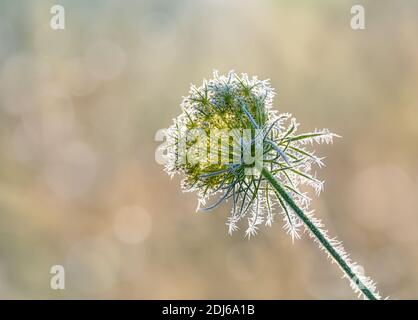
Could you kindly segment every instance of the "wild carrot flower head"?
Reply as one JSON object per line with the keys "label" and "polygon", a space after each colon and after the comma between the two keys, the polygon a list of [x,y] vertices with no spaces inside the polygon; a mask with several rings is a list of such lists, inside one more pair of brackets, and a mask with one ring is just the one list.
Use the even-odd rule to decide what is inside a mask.
{"label": "wild carrot flower head", "polygon": [[[296,203],[303,209],[307,209],[311,200],[307,194],[300,189],[302,185],[311,186],[318,195],[323,188],[323,182],[316,178],[313,166],[322,167],[322,159],[307,147],[314,143],[330,143],[336,135],[324,129],[298,135],[297,130],[299,125],[294,117],[286,113],[281,114],[271,108],[275,93],[268,80],[260,80],[256,77],[249,78],[247,74],[238,75],[232,71],[225,75],[220,75],[215,71],[211,80],[204,80],[200,87],[192,85],[188,96],[184,97],[181,105],[182,111],[167,131],[167,142],[164,147],[166,156],[165,170],[172,176],[177,173],[185,174],[181,185],[185,192],[196,191],[199,199],[198,209],[206,211],[213,209],[224,201],[232,201],[232,210],[227,222],[229,234],[238,229],[242,219],[247,219],[246,235],[250,236],[256,233],[260,225],[264,224],[270,226],[274,220],[277,212],[281,214],[284,221],[284,227],[292,237],[298,237],[302,223],[281,197],[269,184],[260,173],[263,167],[269,170],[280,182]],[[212,203],[206,205],[210,198]]]}

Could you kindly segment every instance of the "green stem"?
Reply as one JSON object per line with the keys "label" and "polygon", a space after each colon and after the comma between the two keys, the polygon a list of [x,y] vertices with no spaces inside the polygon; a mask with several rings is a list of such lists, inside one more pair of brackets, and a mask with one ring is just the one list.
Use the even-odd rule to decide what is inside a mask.
{"label": "green stem", "polygon": [[279,194],[282,198],[293,210],[317,239],[320,243],[327,251],[333,258],[350,279],[358,279],[355,281],[353,281],[356,285],[368,299],[372,300],[376,300],[378,299],[371,290],[367,288],[365,284],[362,282],[342,256],[341,256],[321,231],[311,220],[296,204],[293,200],[276,179],[266,168],[263,168],[261,174],[266,178]]}

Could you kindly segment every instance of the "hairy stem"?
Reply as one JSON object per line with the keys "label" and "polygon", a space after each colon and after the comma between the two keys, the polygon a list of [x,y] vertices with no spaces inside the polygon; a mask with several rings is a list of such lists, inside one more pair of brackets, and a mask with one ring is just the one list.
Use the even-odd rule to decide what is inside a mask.
{"label": "hairy stem", "polygon": [[[265,168],[263,168],[261,174],[264,176],[280,195],[283,199],[293,210],[296,214],[303,222],[306,226],[330,255],[357,287],[368,299],[373,300],[378,300],[378,298],[359,278],[359,277],[351,267],[349,262],[344,259],[338,252],[323,233],[311,220],[296,204],[287,192],[283,188],[274,176]],[[356,279],[355,281],[352,279]]]}

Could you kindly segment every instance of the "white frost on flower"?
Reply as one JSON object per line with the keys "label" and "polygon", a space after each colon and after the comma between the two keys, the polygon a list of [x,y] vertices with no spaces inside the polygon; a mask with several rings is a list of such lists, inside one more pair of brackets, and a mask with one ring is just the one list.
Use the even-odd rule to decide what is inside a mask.
{"label": "white frost on flower", "polygon": [[[271,226],[277,214],[281,215],[284,223],[283,227],[293,240],[300,238],[301,232],[306,231],[335,262],[332,252],[325,248],[315,233],[301,219],[303,215],[298,216],[285,200],[270,184],[260,172],[261,168],[271,173],[288,195],[305,214],[310,223],[318,229],[326,240],[335,248],[335,252],[347,261],[347,266],[353,270],[357,268],[356,264],[350,260],[341,243],[334,238],[329,237],[320,220],[313,216],[313,211],[308,211],[311,200],[303,187],[311,187],[318,196],[324,187],[324,182],[317,178],[315,168],[324,167],[323,158],[317,156],[310,147],[314,144],[330,144],[337,135],[326,129],[322,129],[307,133],[298,133],[299,124],[290,113],[279,113],[271,108],[275,93],[268,80],[263,80],[243,74],[239,75],[232,71],[224,76],[215,71],[211,80],[204,80],[200,87],[192,85],[188,96],[184,97],[181,105],[182,111],[167,131],[167,142],[163,150],[167,153],[165,170],[171,177],[175,174],[184,174],[181,186],[184,192],[198,192],[198,210],[208,211],[227,201],[232,202],[232,208],[226,224],[230,235],[239,228],[242,220],[246,220],[245,235],[249,238],[256,235],[261,225]],[[366,286],[376,297],[380,297],[372,280],[355,271],[353,279],[349,277],[349,272],[343,268],[345,276],[349,278],[353,289],[360,293],[358,282]],[[246,162],[245,153],[261,151],[254,159],[253,163]],[[226,141],[213,133],[219,131],[232,133]],[[218,161],[219,155],[227,151],[227,157]],[[250,137],[245,137],[245,129],[251,133]]]}
{"label": "white frost on flower", "polygon": [[[245,233],[248,237],[255,235],[262,224],[272,226],[277,209],[284,219],[284,230],[294,238],[300,238],[301,221],[261,175],[248,175],[243,172],[248,167],[243,163],[224,164],[220,163],[215,165],[208,160],[213,160],[214,153],[207,158],[199,158],[197,163],[192,164],[188,162],[189,156],[197,154],[198,150],[202,150],[202,145],[187,137],[194,130],[200,130],[209,136],[214,129],[227,130],[257,129],[257,134],[251,139],[237,139],[233,142],[241,150],[250,150],[256,143],[261,143],[263,150],[262,163],[280,182],[296,203],[305,211],[312,200],[300,189],[304,185],[312,187],[317,195],[323,190],[324,182],[317,179],[313,167],[323,167],[323,160],[306,147],[312,144],[331,143],[335,135],[327,129],[317,130],[313,132],[298,134],[299,123],[288,113],[279,113],[271,108],[275,93],[268,80],[260,80],[256,77],[250,77],[246,74],[238,75],[232,71],[224,76],[215,71],[212,79],[203,81],[201,86],[192,85],[188,96],[184,97],[181,105],[183,112],[173,121],[173,125],[168,129],[166,150],[167,158],[165,169],[170,176],[179,173],[186,175],[181,185],[185,192],[198,192],[198,210],[212,209],[225,200],[232,200],[232,211],[227,223],[229,234],[238,229],[241,219],[247,218],[247,225]],[[229,149],[231,144],[221,145],[222,150]],[[213,204],[204,208],[210,198]]]}

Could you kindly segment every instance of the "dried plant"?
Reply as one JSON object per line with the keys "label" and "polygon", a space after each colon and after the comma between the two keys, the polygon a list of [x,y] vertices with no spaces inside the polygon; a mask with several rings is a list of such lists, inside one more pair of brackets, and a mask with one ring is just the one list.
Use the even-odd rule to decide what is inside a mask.
{"label": "dried plant", "polygon": [[[285,231],[294,239],[300,237],[301,231],[306,231],[344,272],[354,290],[368,299],[379,299],[380,297],[372,280],[358,272],[359,266],[350,260],[341,243],[334,238],[329,237],[320,220],[314,217],[309,208],[311,200],[307,193],[301,190],[301,186],[306,185],[312,187],[317,195],[322,191],[324,182],[317,178],[313,167],[323,167],[322,158],[318,157],[309,147],[314,144],[330,143],[338,136],[327,129],[318,130],[308,133],[297,133],[299,124],[289,113],[281,114],[271,108],[275,93],[268,80],[260,80],[255,77],[249,78],[246,74],[238,75],[232,71],[225,75],[219,75],[215,70],[213,80],[204,80],[200,88],[192,85],[189,95],[182,100],[182,112],[167,131],[167,142],[163,147],[166,157],[165,170],[172,176],[177,173],[184,174],[182,189],[186,192],[196,191],[198,195],[198,210],[208,211],[218,206],[224,201],[232,201],[232,210],[227,222],[229,234],[241,227],[243,218],[248,221],[244,232],[247,237],[255,235],[262,224],[270,226],[278,213],[283,218]],[[205,207],[206,203],[213,198],[213,203]]]}

